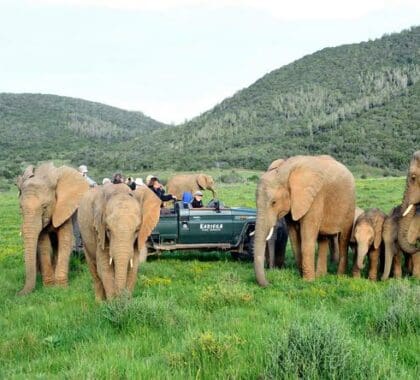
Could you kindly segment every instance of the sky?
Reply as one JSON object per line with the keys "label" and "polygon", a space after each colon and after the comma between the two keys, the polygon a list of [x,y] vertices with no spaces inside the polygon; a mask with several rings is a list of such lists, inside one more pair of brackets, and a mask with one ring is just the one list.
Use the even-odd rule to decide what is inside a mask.
{"label": "sky", "polygon": [[350,1],[314,0],[151,0],[0,0],[0,92],[56,94],[100,102],[125,109],[140,111],[159,121],[177,124],[197,116],[243,88],[247,87],[267,73],[323,48],[373,39],[420,24],[420,0],[354,0]]}

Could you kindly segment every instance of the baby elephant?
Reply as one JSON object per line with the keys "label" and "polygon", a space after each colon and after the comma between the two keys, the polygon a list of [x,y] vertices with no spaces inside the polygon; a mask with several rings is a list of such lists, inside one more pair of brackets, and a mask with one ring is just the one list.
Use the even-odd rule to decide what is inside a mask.
{"label": "baby elephant", "polygon": [[94,281],[95,296],[97,300],[109,299],[119,294],[126,289],[131,293],[135,285],[139,263],[145,261],[147,255],[146,240],[158,222],[160,213],[160,199],[149,189],[143,186],[133,192],[124,184],[108,184],[100,187],[91,189],[84,197],[81,202],[78,213],[78,220],[83,241],[86,259]]}
{"label": "baby elephant", "polygon": [[386,214],[376,208],[363,212],[357,219],[354,226],[352,240],[356,241],[357,259],[353,265],[353,277],[360,277],[360,270],[363,269],[365,256],[369,255],[369,273],[368,278],[371,280],[377,280],[378,265],[382,240],[382,230]]}

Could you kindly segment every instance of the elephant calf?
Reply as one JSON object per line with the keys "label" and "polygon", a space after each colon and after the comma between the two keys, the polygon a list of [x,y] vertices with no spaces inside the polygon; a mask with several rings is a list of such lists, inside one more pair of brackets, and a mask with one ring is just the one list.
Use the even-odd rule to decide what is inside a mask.
{"label": "elephant calf", "polygon": [[365,256],[369,255],[369,274],[368,276],[370,280],[376,280],[377,276],[379,259],[381,254],[382,242],[382,232],[383,226],[386,216],[387,215],[380,210],[375,208],[365,212],[358,217],[355,223],[351,240],[354,240],[356,244],[357,259],[353,265],[353,277],[360,277],[360,270],[363,269]]}
{"label": "elephant calf", "polygon": [[136,282],[138,266],[142,262],[146,260],[147,253],[146,240],[159,220],[161,200],[147,187],[141,187],[132,192],[125,184],[106,184],[108,185],[92,189],[85,195],[81,202],[78,213],[78,220],[82,237],[87,262],[94,281],[95,295],[97,300],[109,299],[119,294],[125,289],[132,293]]}
{"label": "elephant calf", "polygon": [[174,176],[168,180],[167,187],[168,193],[175,195],[179,199],[181,199],[184,192],[191,192],[192,194],[199,190],[211,190],[213,198],[215,198],[214,181],[212,177],[208,175],[200,173],[202,174],[182,174]]}

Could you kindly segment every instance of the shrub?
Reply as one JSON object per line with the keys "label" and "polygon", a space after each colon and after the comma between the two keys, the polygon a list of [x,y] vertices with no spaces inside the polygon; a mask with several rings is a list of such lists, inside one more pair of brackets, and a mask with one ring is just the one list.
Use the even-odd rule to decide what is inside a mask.
{"label": "shrub", "polygon": [[116,328],[121,330],[126,329],[134,325],[146,325],[150,327],[160,327],[173,325],[179,323],[182,319],[180,315],[177,311],[176,305],[169,301],[163,302],[146,295],[141,297],[131,298],[127,291],[120,296],[106,303],[102,307],[102,316]]}
{"label": "shrub", "polygon": [[240,183],[244,182],[244,181],[241,175],[234,170],[230,171],[232,172],[226,174],[222,174],[219,179],[220,182],[229,184],[234,183]]}
{"label": "shrub", "polygon": [[386,377],[390,370],[389,361],[382,357],[374,357],[373,351],[357,345],[352,339],[345,324],[339,321],[327,319],[321,311],[305,319],[301,319],[292,323],[284,338],[275,345],[274,354],[266,372],[268,378],[341,379],[362,379]]}

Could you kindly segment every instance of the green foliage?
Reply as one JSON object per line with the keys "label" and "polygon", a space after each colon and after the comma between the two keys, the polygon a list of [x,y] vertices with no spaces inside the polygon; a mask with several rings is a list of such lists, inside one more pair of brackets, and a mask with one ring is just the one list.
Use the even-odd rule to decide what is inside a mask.
{"label": "green foliage", "polygon": [[273,363],[269,366],[267,377],[273,378],[332,379],[374,379],[387,378],[392,372],[392,358],[379,353],[371,352],[357,345],[353,340],[345,322],[330,318],[325,311],[318,311],[304,318],[300,317],[297,321],[293,321],[286,334],[285,338],[280,341],[274,351]]}
{"label": "green foliage", "polygon": [[0,94],[0,176],[10,182],[29,163],[50,160],[65,162],[75,166],[83,163],[88,165],[94,178],[109,177],[117,170],[128,174],[166,169],[173,171],[240,168],[264,170],[274,159],[301,154],[329,154],[351,167],[364,167],[362,174],[367,179],[375,169],[379,175],[399,175],[406,170],[408,160],[420,142],[420,54],[420,27],[413,28],[372,41],[324,49],[271,72],[203,114],[181,125],[169,126],[157,122],[138,112],[130,112],[92,102],[56,96],[31,94]]}
{"label": "green foliage", "polygon": [[[107,303],[95,302],[91,274],[80,257],[73,257],[68,288],[44,287],[38,277],[35,292],[20,298],[15,293],[23,287],[25,274],[22,241],[19,233],[21,221],[16,191],[0,194],[0,331],[0,378],[132,378],[219,379],[295,378],[296,358],[301,357],[302,370],[323,378],[392,378],[417,379],[420,358],[418,293],[420,282],[411,278],[400,281],[373,282],[334,274],[334,265],[328,266],[330,274],[311,283],[303,282],[297,270],[289,247],[287,251],[286,269],[266,271],[271,285],[263,289],[256,286],[252,263],[233,261],[228,252],[181,251],[150,258],[140,268],[137,284],[131,298],[124,296]],[[404,178],[356,180],[358,199],[364,208],[380,206],[386,212],[403,196]],[[231,206],[255,206],[255,182],[217,185],[218,197]],[[253,176],[254,172],[237,169],[242,178]],[[332,375],[323,376],[329,367]],[[316,352],[317,361],[312,359],[311,353]],[[281,368],[291,368],[287,373]]]}

